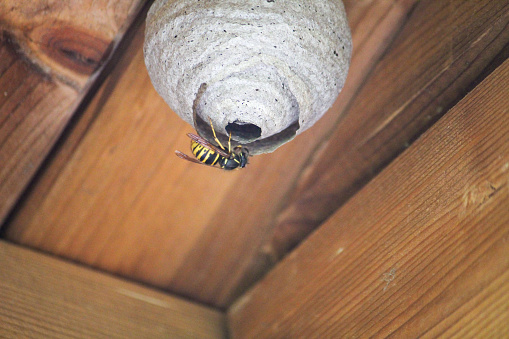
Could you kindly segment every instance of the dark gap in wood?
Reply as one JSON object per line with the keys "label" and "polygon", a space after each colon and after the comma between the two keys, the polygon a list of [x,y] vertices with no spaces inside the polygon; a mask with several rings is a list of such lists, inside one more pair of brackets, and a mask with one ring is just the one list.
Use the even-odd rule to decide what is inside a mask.
{"label": "dark gap in wood", "polygon": [[[500,66],[503,62],[509,58],[509,44],[506,44],[503,48],[494,58],[487,67],[484,68],[479,75],[466,89],[467,93],[471,91],[489,75]],[[504,28],[507,29],[509,28]]]}

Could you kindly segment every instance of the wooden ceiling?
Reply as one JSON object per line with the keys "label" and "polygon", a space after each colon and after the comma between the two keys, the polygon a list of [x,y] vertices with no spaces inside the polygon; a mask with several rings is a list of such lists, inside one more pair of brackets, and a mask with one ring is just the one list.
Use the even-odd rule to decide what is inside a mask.
{"label": "wooden ceiling", "polygon": [[506,60],[428,130],[407,150],[399,156],[337,211],[324,224],[228,309],[228,321],[232,338],[506,338],[509,333],[509,229],[509,81],[509,60]]}
{"label": "wooden ceiling", "polygon": [[205,304],[226,308],[421,134],[507,57],[509,4],[502,1],[445,2],[408,0],[378,1],[344,1],[353,33],[354,53],[348,81],[334,106],[315,126],[273,153],[253,157],[247,169],[228,173],[185,162],[173,155],[176,149],[188,152],[189,140],[185,134],[193,128],[180,120],[154,91],[143,63],[143,18],[150,3],[132,0],[70,1],[68,6],[47,6],[43,0],[28,3],[11,0],[0,2],[0,108],[0,215],[5,239],[182,295]]}

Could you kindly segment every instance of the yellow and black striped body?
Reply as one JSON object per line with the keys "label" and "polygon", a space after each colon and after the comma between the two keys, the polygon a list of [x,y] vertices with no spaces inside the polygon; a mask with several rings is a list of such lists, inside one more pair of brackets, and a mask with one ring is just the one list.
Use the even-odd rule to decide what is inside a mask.
{"label": "yellow and black striped body", "polygon": [[248,164],[249,150],[241,145],[231,148],[231,134],[228,143],[228,150],[224,147],[216,136],[216,135],[211,122],[211,126],[214,138],[218,145],[213,144],[207,140],[200,136],[192,133],[187,133],[187,135],[191,140],[191,150],[194,156],[194,158],[187,155],[177,150],[175,152],[178,157],[185,160],[196,163],[210,166],[214,166],[217,164],[219,168],[226,170],[232,170],[245,167]]}
{"label": "yellow and black striped body", "polygon": [[224,160],[219,163],[225,163],[226,158],[215,152],[211,149],[205,147],[199,143],[191,139],[191,148],[192,152],[197,159],[201,162],[208,165],[213,166],[221,160]]}
{"label": "yellow and black striped body", "polygon": [[[191,150],[196,159],[203,164],[213,166],[217,164],[221,169],[228,170],[232,170],[245,167],[248,162],[248,151],[245,147],[239,146],[234,147],[233,151],[226,150],[224,147],[219,146],[217,150],[215,150],[203,145],[204,140],[200,142],[192,139],[191,142]],[[225,152],[230,156],[226,157],[218,153],[218,149]]]}

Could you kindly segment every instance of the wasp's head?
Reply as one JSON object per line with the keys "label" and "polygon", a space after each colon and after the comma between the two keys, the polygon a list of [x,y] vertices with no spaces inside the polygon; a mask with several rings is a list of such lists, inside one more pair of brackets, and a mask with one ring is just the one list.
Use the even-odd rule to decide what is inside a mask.
{"label": "wasp's head", "polygon": [[249,152],[247,148],[241,146],[237,146],[235,147],[234,147],[231,153],[229,158],[224,165],[224,169],[229,170],[231,170],[239,168],[244,168],[247,164],[248,162]]}
{"label": "wasp's head", "polygon": [[234,146],[233,152],[240,162],[239,167],[242,168],[246,166],[248,162],[249,152],[247,148],[240,146],[236,146],[235,148]]}

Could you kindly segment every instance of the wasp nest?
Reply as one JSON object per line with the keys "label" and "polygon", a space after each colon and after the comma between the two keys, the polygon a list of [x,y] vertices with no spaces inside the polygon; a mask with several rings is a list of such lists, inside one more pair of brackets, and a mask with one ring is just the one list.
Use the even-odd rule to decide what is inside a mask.
{"label": "wasp nest", "polygon": [[343,5],[340,0],[210,0],[206,1],[188,0],[156,0],[148,12],[144,51],[146,65],[154,87],[174,111],[206,138],[211,138],[210,120],[222,140],[231,133],[233,140],[249,147],[252,154],[270,152],[314,124],[334,102],[346,79],[352,48],[351,37]]}

